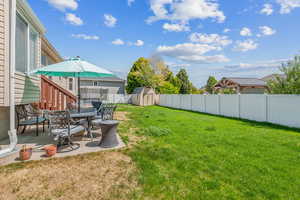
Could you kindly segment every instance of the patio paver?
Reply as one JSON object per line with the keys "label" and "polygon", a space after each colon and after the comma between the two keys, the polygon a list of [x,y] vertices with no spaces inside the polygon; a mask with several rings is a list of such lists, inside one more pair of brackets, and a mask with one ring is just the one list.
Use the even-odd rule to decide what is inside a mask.
{"label": "patio paver", "polygon": [[[54,143],[53,137],[47,135],[47,130],[39,136],[35,135],[35,128],[31,128],[24,134],[18,136],[18,143],[17,147],[21,148],[25,143],[27,147],[32,147],[34,150],[32,156],[30,160],[35,160],[50,159],[47,157],[45,157],[45,152],[41,149],[45,146]],[[80,144],[80,148],[76,150],[70,152],[62,153],[56,153],[55,157],[61,157],[70,156],[87,153],[102,151],[107,150],[118,149],[124,147],[125,145],[119,136],[117,134],[118,141],[118,145],[113,148],[103,148],[99,146],[99,141],[101,140],[101,136],[94,137],[93,143],[90,138],[84,137],[73,138],[75,142]],[[12,163],[23,162],[19,160],[19,152],[18,152],[4,158],[0,158],[0,165],[4,165]],[[5,148],[10,141],[8,139],[0,141],[1,148]],[[96,130],[92,133],[96,133],[101,130]]]}

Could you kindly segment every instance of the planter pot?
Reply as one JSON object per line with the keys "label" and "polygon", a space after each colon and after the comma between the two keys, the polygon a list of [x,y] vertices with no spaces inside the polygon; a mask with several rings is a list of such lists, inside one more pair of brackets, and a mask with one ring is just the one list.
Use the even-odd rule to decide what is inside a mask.
{"label": "planter pot", "polygon": [[31,158],[32,154],[32,148],[23,148],[25,149],[21,149],[19,153],[20,160],[25,161],[25,160],[29,160]]}
{"label": "planter pot", "polygon": [[44,148],[44,149],[47,157],[51,157],[55,155],[57,151],[57,147],[55,145],[51,145]]}

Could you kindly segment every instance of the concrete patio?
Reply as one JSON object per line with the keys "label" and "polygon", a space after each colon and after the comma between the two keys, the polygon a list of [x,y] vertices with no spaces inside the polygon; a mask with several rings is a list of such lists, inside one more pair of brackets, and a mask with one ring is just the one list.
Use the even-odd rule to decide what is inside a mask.
{"label": "concrete patio", "polygon": [[[46,146],[52,144],[56,144],[52,137],[48,135],[47,128],[43,134],[42,129],[40,126],[39,136],[35,136],[35,127],[31,127],[22,135],[18,135],[18,143],[17,147],[20,149],[24,144],[27,147],[32,147],[33,151],[32,155],[29,161],[31,160],[35,160],[50,159],[45,156],[45,151],[42,149]],[[98,145],[101,139],[101,130],[97,129],[92,131],[94,137],[93,141],[89,138],[82,134],[74,138],[74,142],[79,143],[81,148],[68,152],[62,153],[57,153],[52,157],[61,157],[70,156],[87,153],[102,151],[108,150],[117,149],[124,147],[125,145],[119,136],[117,135],[119,143],[117,147],[111,148],[102,148]],[[0,159],[0,165],[6,165],[12,163],[21,162],[25,162],[19,160],[19,151],[6,157]],[[9,139],[0,141],[0,149],[6,147],[9,143]]]}

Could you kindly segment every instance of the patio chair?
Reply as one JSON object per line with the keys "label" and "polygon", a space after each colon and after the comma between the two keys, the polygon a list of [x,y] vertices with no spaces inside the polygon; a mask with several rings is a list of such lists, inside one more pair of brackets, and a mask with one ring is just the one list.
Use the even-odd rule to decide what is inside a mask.
{"label": "patio chair", "polygon": [[80,125],[70,118],[70,113],[67,111],[47,111],[47,116],[50,122],[49,133],[53,136],[55,141],[58,141],[57,148],[58,146],[58,152],[67,152],[75,150],[79,148],[81,144],[77,143],[74,143],[72,139],[75,135],[81,132],[85,131],[85,127],[84,127]]}
{"label": "patio chair", "polygon": [[29,104],[25,105],[20,105],[16,106],[16,110],[17,124],[17,129],[18,131],[20,127],[23,127],[21,134],[23,134],[28,126],[36,125],[36,136],[40,135],[39,134],[39,125],[42,124],[43,126],[43,133],[45,130],[45,123],[47,120],[45,117],[43,112],[35,109]]}
{"label": "patio chair", "polygon": [[94,108],[97,109],[97,113],[99,116],[101,109],[102,101],[92,101],[91,103]]}
{"label": "patio chair", "polygon": [[100,126],[101,122],[107,120],[113,120],[114,116],[114,113],[117,107],[117,105],[113,104],[102,104],[100,108],[99,109],[99,116],[98,114],[92,122],[92,125],[95,126]]}

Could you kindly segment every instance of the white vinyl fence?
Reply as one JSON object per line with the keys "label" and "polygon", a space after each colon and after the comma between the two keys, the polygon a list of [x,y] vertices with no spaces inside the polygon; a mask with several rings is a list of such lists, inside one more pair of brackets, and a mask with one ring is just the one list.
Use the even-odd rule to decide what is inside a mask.
{"label": "white vinyl fence", "polygon": [[244,94],[240,95],[159,95],[158,105],[167,107],[200,112],[224,116],[233,117],[257,121],[264,122],[268,122],[281,125],[300,128],[300,95],[277,95]]}
{"label": "white vinyl fence", "polygon": [[96,101],[98,100],[109,103],[127,104],[130,104],[131,102],[132,95],[116,94],[106,94],[92,98],[83,97],[82,100],[83,104],[88,104],[92,102],[92,101]]}

